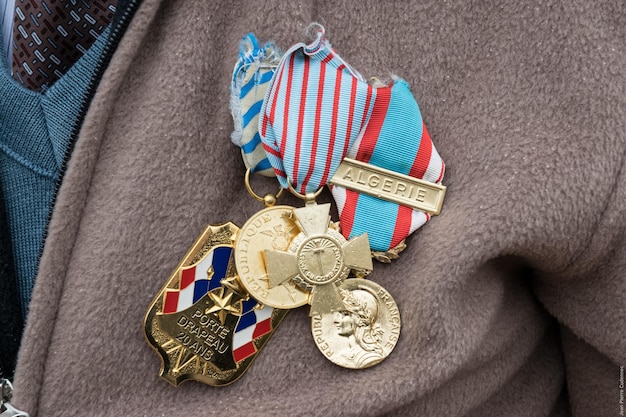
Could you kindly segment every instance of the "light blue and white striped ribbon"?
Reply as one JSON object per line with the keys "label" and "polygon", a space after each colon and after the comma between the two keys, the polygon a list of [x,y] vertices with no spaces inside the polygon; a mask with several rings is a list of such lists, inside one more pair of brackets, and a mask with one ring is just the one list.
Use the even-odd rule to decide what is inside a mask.
{"label": "light blue and white striped ribbon", "polygon": [[234,130],[231,136],[232,142],[241,148],[242,155],[246,168],[250,168],[251,172],[273,177],[275,174],[263,148],[259,134],[258,127],[259,115],[266,92],[280,59],[280,52],[274,43],[267,43],[260,46],[254,34],[248,33],[240,42],[239,58],[234,68],[230,89],[231,97],[231,110],[234,123]]}

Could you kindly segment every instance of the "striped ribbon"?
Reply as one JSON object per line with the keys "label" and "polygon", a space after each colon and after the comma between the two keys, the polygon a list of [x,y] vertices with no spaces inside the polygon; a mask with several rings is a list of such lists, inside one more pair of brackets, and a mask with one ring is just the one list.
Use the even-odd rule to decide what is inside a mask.
{"label": "striped ribbon", "polygon": [[[287,188],[289,182],[300,193],[314,192],[328,183],[342,161],[346,156],[369,164],[434,183],[441,183],[445,167],[424,125],[418,105],[405,80],[396,79],[388,85],[376,86],[369,84],[336,53],[326,39],[323,28],[318,31],[316,39],[310,44],[299,43],[290,48],[281,60],[271,82],[262,105],[259,122],[260,136],[269,161],[282,187]],[[339,209],[342,233],[349,239],[367,232],[372,250],[386,251],[396,246],[411,233],[428,221],[430,214],[334,185],[332,192]]]}
{"label": "striped ribbon", "polygon": [[[388,86],[377,88],[373,111],[364,132],[349,150],[348,157],[386,169],[435,183],[440,183],[443,178],[445,165],[434,146],[422,119],[418,105],[405,80],[397,79]],[[396,246],[410,234],[427,222],[431,218],[428,213],[337,186],[332,186],[332,193],[338,207],[342,232],[347,239],[367,232],[372,250],[377,251],[386,251]]]}
{"label": "striped ribbon", "polygon": [[315,40],[310,44],[299,43],[290,48],[283,57],[273,78],[262,107],[259,124],[263,144],[269,160],[282,187],[287,188],[289,181],[296,190],[302,193],[314,192],[325,185],[334,173],[350,147],[355,141],[367,122],[373,107],[374,89],[335,52],[324,36],[324,30],[320,29]]}
{"label": "striped ribbon", "polygon": [[274,43],[267,43],[261,46],[253,34],[249,33],[240,41],[239,56],[234,68],[230,89],[231,97],[230,105],[234,124],[234,130],[231,135],[232,142],[241,148],[242,155],[246,168],[250,168],[251,172],[273,177],[275,174],[263,148],[258,130],[259,120],[259,115],[266,92],[280,59],[280,52]]}

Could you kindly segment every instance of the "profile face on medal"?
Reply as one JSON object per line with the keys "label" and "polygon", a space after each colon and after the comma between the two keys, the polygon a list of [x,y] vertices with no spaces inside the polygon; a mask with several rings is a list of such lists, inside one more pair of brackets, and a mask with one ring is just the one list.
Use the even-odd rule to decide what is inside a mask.
{"label": "profile face on medal", "polygon": [[335,364],[352,369],[360,369],[372,366],[380,362],[388,356],[394,348],[399,336],[400,328],[400,318],[397,306],[390,294],[379,285],[366,279],[347,279],[340,287],[340,293],[344,308],[329,314],[317,315],[312,318],[312,330],[315,342],[322,353]]}
{"label": "profile face on medal", "polygon": [[[354,336],[358,344],[368,350],[379,350],[376,345],[380,343],[380,326],[377,322],[378,316],[378,301],[375,296],[365,290],[359,290],[351,291],[342,290],[341,295],[346,309],[335,313],[335,318],[334,322],[337,326],[339,335],[344,336]],[[364,346],[370,343],[366,340],[373,342],[371,348]]]}
{"label": "profile face on medal", "polygon": [[382,339],[383,330],[378,322],[378,301],[375,296],[366,290],[356,290],[352,291],[342,290],[341,294],[346,310],[335,312],[333,321],[337,329],[337,335],[348,338],[348,351],[341,353],[360,367],[367,367],[379,362],[384,358]]}

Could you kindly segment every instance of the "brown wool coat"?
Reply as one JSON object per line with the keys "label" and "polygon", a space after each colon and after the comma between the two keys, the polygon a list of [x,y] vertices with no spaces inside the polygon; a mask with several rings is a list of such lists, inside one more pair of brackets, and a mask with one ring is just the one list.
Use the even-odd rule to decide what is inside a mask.
{"label": "brown wool coat", "polygon": [[[317,2],[145,0],[128,28],[91,104],[54,209],[18,362],[14,405],[40,417],[125,415],[132,416],[336,416],[606,416],[619,415],[619,363],[626,364],[626,172],[623,168],[626,145],[626,14],[623,1],[408,1],[404,2],[321,0]],[[241,226],[260,206],[244,190],[244,169],[237,148],[228,141],[232,129],[228,87],[240,37],[252,30],[261,41],[274,40],[284,49],[304,39],[304,29],[312,20],[325,24],[327,37],[341,56],[367,77],[397,75],[409,81],[434,142],[447,165],[447,198],[442,212],[408,240],[408,250],[391,265],[376,264],[372,277],[397,299],[404,325],[399,343],[390,357],[380,365],[363,371],[345,370],[325,360],[313,343],[306,308],[291,312],[246,375],[230,387],[214,388],[190,381],[175,389],[157,376],[160,360],[142,337],[142,320],[149,303],[204,226],[231,220]],[[256,186],[273,190],[276,183],[259,180]],[[300,206],[294,197],[282,202]]]}

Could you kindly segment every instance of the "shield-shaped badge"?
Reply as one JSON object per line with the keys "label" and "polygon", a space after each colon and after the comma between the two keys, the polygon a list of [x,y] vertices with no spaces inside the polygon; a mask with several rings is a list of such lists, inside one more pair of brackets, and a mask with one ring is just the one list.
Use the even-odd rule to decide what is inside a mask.
{"label": "shield-shaped badge", "polygon": [[191,379],[214,386],[220,386],[232,383],[242,375],[271,336],[288,311],[261,305],[240,286],[232,257],[233,249],[232,243],[239,228],[230,222],[219,226],[208,226],[196,241],[151,304],[144,321],[144,333],[149,344],[158,352],[162,359],[160,374],[165,380],[176,386],[186,380]]}

